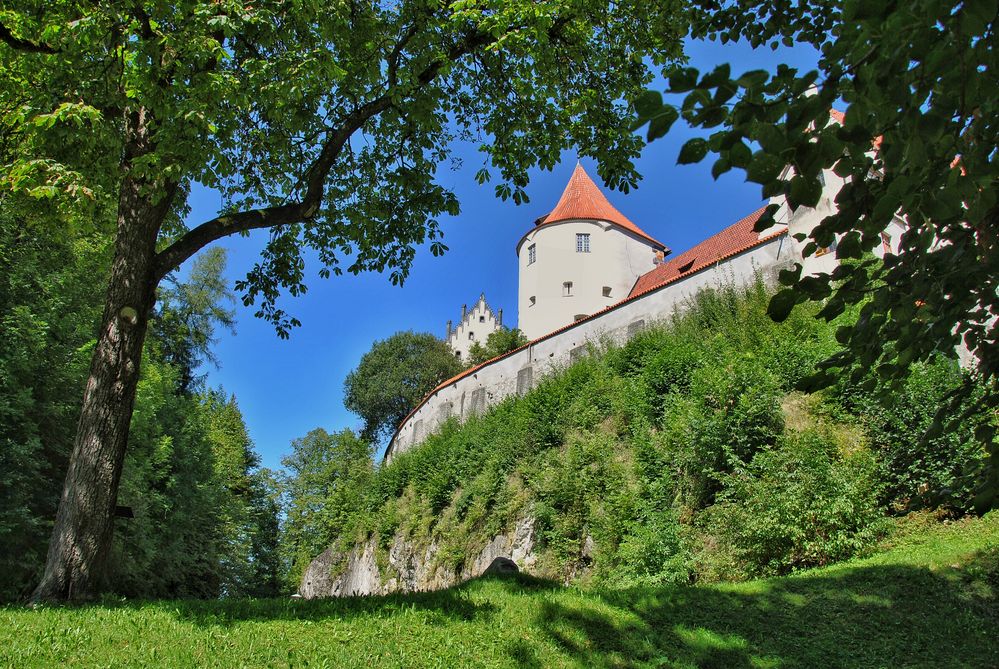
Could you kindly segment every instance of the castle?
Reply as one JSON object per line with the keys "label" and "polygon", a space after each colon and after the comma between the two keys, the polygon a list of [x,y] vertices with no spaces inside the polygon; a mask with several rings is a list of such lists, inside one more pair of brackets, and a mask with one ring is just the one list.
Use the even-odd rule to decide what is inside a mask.
{"label": "castle", "polygon": [[[834,198],[845,181],[829,169],[822,173],[823,192],[816,207],[791,207],[782,195],[774,196],[768,203],[681,254],[667,259],[670,250],[619,212],[578,164],[562,195],[550,213],[537,219],[517,245],[519,275],[518,325],[530,341],[527,345],[471,368],[440,384],[414,408],[396,431],[385,454],[386,459],[417,444],[449,418],[465,419],[512,395],[526,393],[540,376],[572,362],[587,352],[590,343],[607,340],[624,342],[651,322],[664,319],[683,309],[695,292],[720,285],[746,285],[760,277],[773,284],[778,271],[800,262],[804,273],[830,272],[836,267],[835,243],[806,258],[801,255],[802,242],[819,221],[836,211]],[[483,295],[471,312],[464,308],[462,320],[454,331],[448,323],[448,342],[464,360],[471,342],[502,326],[501,319],[487,320],[492,314]],[[905,223],[898,217],[883,234],[876,255],[896,252]],[[775,225],[760,233],[753,229],[769,204],[776,205]],[[781,178],[790,178],[792,168],[787,167]],[[842,122],[841,115],[833,114],[835,122]]]}

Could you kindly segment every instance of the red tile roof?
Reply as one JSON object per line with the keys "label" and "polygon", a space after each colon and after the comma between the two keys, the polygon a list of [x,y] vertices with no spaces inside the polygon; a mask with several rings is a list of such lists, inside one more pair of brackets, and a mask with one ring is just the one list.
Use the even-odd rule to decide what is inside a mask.
{"label": "red tile roof", "polygon": [[614,207],[585,171],[578,163],[560,199],[553,210],[548,215],[535,220],[535,226],[575,219],[587,219],[607,221],[633,233],[652,243],[660,249],[666,249],[665,245],[648,235]]}
{"label": "red tile roof", "polygon": [[[632,297],[686,275],[697,271],[750,248],[761,242],[760,233],[754,232],[753,227],[765,210],[764,206],[713,236],[706,239],[687,251],[676,256],[640,277],[628,297]],[[767,238],[775,236],[767,234]]]}

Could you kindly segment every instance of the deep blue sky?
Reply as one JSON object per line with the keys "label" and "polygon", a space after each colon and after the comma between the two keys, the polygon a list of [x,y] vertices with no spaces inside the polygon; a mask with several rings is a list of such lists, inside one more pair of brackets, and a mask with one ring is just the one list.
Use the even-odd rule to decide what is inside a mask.
{"label": "deep blue sky", "polygon": [[[442,337],[447,319],[458,320],[462,303],[472,304],[483,291],[491,307],[504,309],[504,323],[516,326],[517,267],[514,245],[537,217],[548,212],[556,204],[578,158],[568,151],[553,172],[534,171],[527,191],[531,202],[521,206],[495,199],[492,185],[478,186],[472,177],[483,161],[473,151],[460,147],[465,166],[457,171],[442,169],[437,177],[457,193],[463,214],[442,221],[448,253],[436,259],[424,247],[418,254],[404,287],[392,286],[385,275],[370,274],[320,279],[318,262],[307,266],[308,294],[284,299],[280,306],[303,322],[286,341],[278,338],[270,325],[253,317],[253,309],[237,304],[237,334],[222,333],[214,349],[221,367],[206,369],[209,383],[236,395],[263,465],[276,469],[293,441],[317,426],[332,431],[359,425],[359,419],[342,407],[343,379],[375,341],[401,330],[428,331]],[[711,160],[687,167],[675,165],[679,147],[692,134],[678,123],[668,136],[647,146],[637,164],[644,179],[629,195],[604,189],[614,206],[647,232],[679,253],[756,209],[762,201],[758,185],[745,183],[741,172],[733,171],[714,181],[710,175]],[[691,65],[703,71],[727,60],[736,74],[785,62],[807,69],[815,66],[816,56],[810,49],[753,50],[748,47],[691,41],[686,46]],[[236,237],[219,242],[229,250],[227,277],[234,282],[251,268],[268,235],[259,230],[248,238]],[[214,215],[219,207],[219,194],[195,187],[189,223],[193,225]],[[583,165],[601,187],[594,162],[584,159]]]}

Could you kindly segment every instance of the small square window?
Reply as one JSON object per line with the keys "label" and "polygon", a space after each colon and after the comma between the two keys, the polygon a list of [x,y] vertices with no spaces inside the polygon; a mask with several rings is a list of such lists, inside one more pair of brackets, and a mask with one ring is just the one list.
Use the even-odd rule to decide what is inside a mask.
{"label": "small square window", "polygon": [[603,297],[611,297],[612,291],[611,287],[605,285],[602,289],[602,293]]}
{"label": "small square window", "polygon": [[534,306],[536,303],[536,297],[534,296],[530,296],[529,299],[529,306]]}
{"label": "small square window", "polygon": [[590,234],[586,233],[576,233],[576,249],[577,253],[590,253]]}
{"label": "small square window", "polygon": [[474,332],[471,332],[470,330],[468,337],[469,340],[473,340],[475,339]]}
{"label": "small square window", "polygon": [[485,319],[486,320],[484,315],[480,315],[479,318],[479,322],[481,323],[485,323]]}
{"label": "small square window", "polygon": [[533,264],[536,260],[536,244],[531,244],[528,248],[528,265]]}
{"label": "small square window", "polygon": [[572,292],[573,284],[572,282],[563,282],[563,296],[572,296]]}

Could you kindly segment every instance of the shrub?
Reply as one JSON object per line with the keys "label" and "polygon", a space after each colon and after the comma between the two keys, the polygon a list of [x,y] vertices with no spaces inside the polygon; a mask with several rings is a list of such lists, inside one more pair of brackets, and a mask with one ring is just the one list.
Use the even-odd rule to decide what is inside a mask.
{"label": "shrub", "polygon": [[[940,506],[961,511],[969,509],[975,490],[975,475],[985,459],[985,451],[974,437],[974,428],[989,417],[985,409],[963,421],[957,429],[949,429],[932,438],[923,438],[938,411],[947,404],[947,394],[967,380],[954,361],[940,360],[934,363],[914,365],[911,375],[900,388],[890,393],[865,390],[854,384],[842,384],[834,390],[835,399],[849,412],[857,416],[879,458],[879,470],[884,486],[882,502],[899,512]],[[968,408],[970,402],[944,416],[945,421]]]}
{"label": "shrub", "polygon": [[663,422],[664,446],[678,472],[678,496],[685,507],[696,510],[711,504],[721,487],[723,477],[748,463],[756,452],[775,443],[784,428],[777,380],[753,358],[745,356],[726,366],[706,365],[694,373],[689,394],[683,396],[673,395]]}
{"label": "shrub", "polygon": [[730,475],[716,505],[706,511],[703,523],[708,532],[736,557],[742,573],[729,576],[767,576],[784,574],[793,570],[823,565],[855,555],[872,544],[884,528],[883,514],[878,505],[877,463],[869,450],[858,449],[847,455],[837,452],[832,440],[817,431],[786,435],[775,448],[759,452],[746,469]]}

